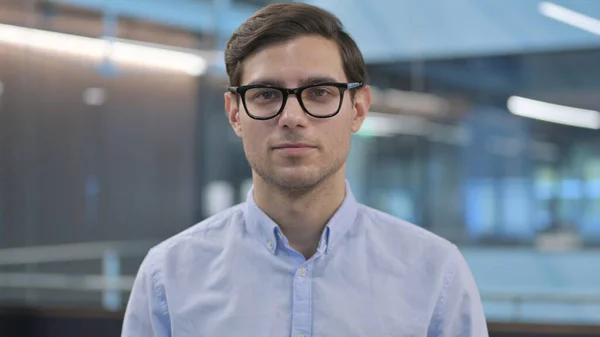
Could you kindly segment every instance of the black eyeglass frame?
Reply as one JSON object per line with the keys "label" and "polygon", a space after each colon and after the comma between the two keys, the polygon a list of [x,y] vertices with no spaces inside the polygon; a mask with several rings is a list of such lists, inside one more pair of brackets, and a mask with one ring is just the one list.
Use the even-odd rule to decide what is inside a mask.
{"label": "black eyeglass frame", "polygon": [[[277,117],[284,109],[286,105],[288,97],[292,94],[296,96],[301,107],[305,113],[315,118],[328,118],[333,117],[338,114],[341,108],[346,90],[359,88],[364,84],[360,82],[343,83],[337,82],[322,82],[294,88],[286,88],[277,86],[260,84],[256,84],[240,86],[232,86],[227,88],[227,90],[240,96],[245,110],[249,117],[256,120],[268,120]],[[302,100],[302,92],[307,89],[321,86],[330,86],[337,87],[340,92],[340,99],[338,107],[335,112],[327,115],[315,115],[309,112]],[[275,89],[281,92],[283,96],[281,107],[274,115],[266,117],[261,117],[251,114],[247,108],[245,95],[248,90],[257,88]]]}

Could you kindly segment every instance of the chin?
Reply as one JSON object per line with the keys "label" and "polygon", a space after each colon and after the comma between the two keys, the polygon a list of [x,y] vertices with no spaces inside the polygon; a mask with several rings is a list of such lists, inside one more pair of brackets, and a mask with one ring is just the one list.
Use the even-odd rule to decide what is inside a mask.
{"label": "chin", "polygon": [[309,190],[317,186],[329,177],[335,175],[343,165],[344,161],[328,163],[302,163],[298,162],[294,163],[279,163],[267,161],[256,161],[252,160],[250,162],[254,172],[264,181],[272,186],[287,190]]}
{"label": "chin", "polygon": [[323,172],[322,172],[316,168],[296,167],[291,168],[282,168],[277,170],[266,175],[265,180],[273,184],[282,188],[294,190],[310,189],[314,187],[323,180],[324,176]]}
{"label": "chin", "polygon": [[292,182],[296,182],[302,184],[309,184],[314,181],[319,181],[321,178],[321,173],[317,170],[313,170],[305,168],[287,168],[275,172],[275,176],[279,178],[279,180]]}

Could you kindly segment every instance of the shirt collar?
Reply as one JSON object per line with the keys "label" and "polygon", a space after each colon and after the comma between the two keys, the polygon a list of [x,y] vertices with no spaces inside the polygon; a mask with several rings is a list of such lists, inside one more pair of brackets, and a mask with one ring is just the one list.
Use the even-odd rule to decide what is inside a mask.
{"label": "shirt collar", "polygon": [[[259,240],[265,247],[273,253],[277,251],[278,245],[290,246],[287,239],[283,234],[279,226],[260,209],[253,198],[254,187],[251,187],[247,195],[247,199],[244,209],[244,217],[249,233]],[[323,232],[319,246],[318,251],[323,253],[335,246],[351,227],[355,220],[357,214],[358,204],[352,192],[348,181],[346,181],[346,195],[341,205],[327,224]]]}

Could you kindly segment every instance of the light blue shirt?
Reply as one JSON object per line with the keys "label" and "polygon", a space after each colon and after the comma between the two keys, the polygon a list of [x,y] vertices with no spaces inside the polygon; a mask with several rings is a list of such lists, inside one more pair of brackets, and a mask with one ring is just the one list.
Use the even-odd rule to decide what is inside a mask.
{"label": "light blue shirt", "polygon": [[246,202],[222,212],[161,243],[149,251],[140,268],[128,303],[122,333],[122,337],[227,337],[231,336],[282,337],[384,337],[440,337],[445,336],[478,337],[489,336],[477,287],[465,260],[455,245],[421,228],[357,203],[347,184],[346,199],[324,229],[316,255],[307,260],[292,248],[280,229],[254,202],[251,189]]}

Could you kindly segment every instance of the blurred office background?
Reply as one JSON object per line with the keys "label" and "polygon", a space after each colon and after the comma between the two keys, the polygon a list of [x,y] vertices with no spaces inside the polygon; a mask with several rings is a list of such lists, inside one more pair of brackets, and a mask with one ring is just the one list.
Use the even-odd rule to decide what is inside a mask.
{"label": "blurred office background", "polygon": [[[493,336],[600,336],[600,77],[600,0],[536,0],[401,0],[315,0],[310,2],[338,14],[365,54],[375,95],[372,113],[354,139],[347,176],[359,201],[418,224],[458,244],[466,257],[478,282]],[[245,198],[252,177],[239,139],[233,134],[224,115],[222,93],[227,83],[222,56],[225,41],[235,28],[260,7],[276,0],[0,0],[0,336],[118,336],[124,305],[140,261],[150,246]]]}

